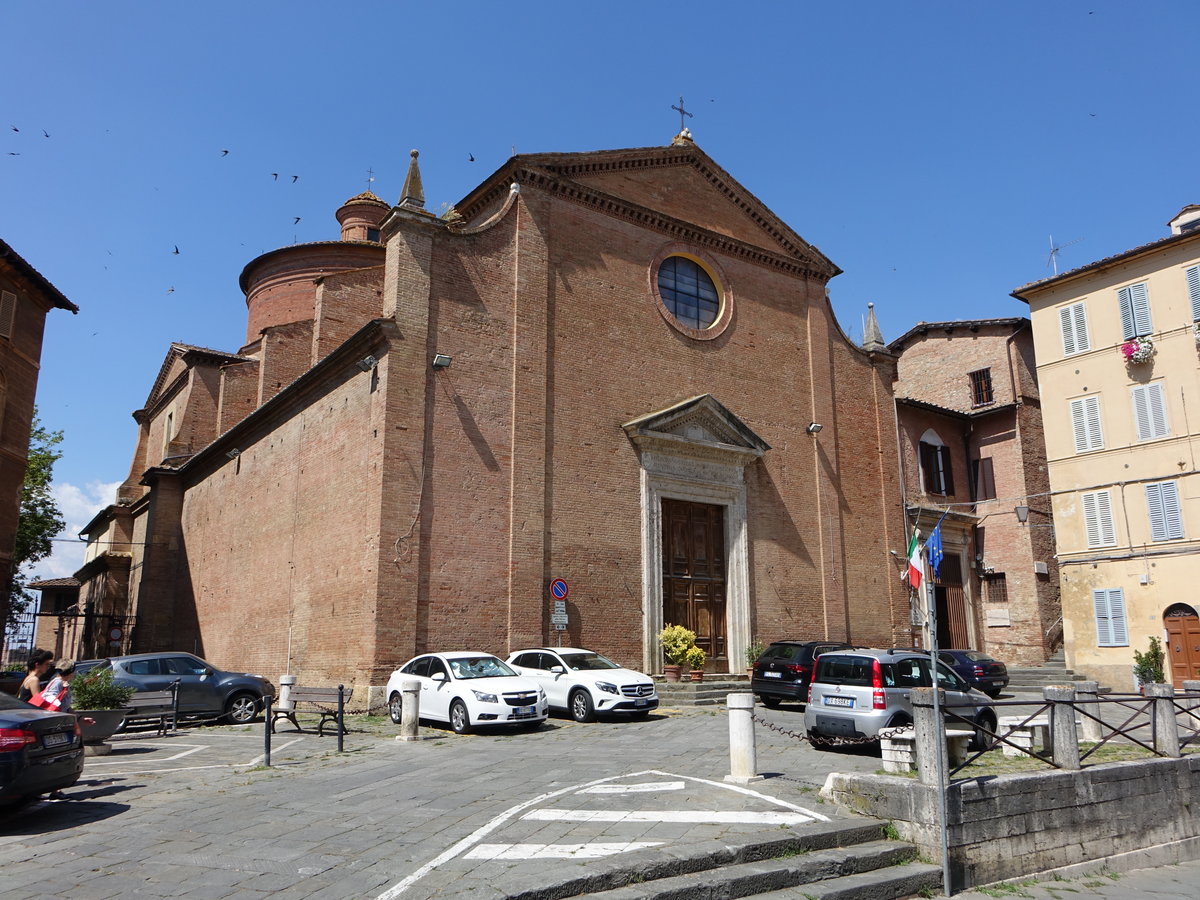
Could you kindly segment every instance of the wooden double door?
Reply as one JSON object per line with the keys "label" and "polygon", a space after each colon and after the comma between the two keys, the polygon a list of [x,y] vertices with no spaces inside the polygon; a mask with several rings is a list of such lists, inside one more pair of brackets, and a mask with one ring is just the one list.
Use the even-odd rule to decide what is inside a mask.
{"label": "wooden double door", "polygon": [[729,671],[727,642],[726,603],[726,560],[724,510],[723,506],[670,499],[662,499],[663,585],[663,624],[683,625],[697,634],[696,644],[706,653],[706,668],[710,671]]}
{"label": "wooden double door", "polygon": [[1167,633],[1166,662],[1167,675],[1177,689],[1182,690],[1182,681],[1200,679],[1200,618],[1192,607],[1181,604],[1177,604],[1167,610],[1164,616],[1164,625]]}

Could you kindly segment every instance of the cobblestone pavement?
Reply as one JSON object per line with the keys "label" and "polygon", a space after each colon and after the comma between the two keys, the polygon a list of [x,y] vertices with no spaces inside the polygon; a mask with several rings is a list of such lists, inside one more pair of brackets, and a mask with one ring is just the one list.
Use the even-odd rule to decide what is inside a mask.
{"label": "cobblestone pavement", "polygon": [[[336,737],[282,732],[274,737],[271,769],[261,765],[263,726],[192,728],[161,739],[145,734],[115,738],[113,755],[88,758],[83,778],[64,801],[41,801],[0,815],[0,892],[6,900],[57,897],[85,900],[120,897],[255,898],[490,898],[589,866],[615,865],[623,854],[676,853],[709,840],[731,840],[781,828],[826,827],[845,816],[822,802],[817,793],[829,771],[879,771],[879,757],[863,750],[815,751],[782,733],[757,728],[759,771],[770,776],[741,790],[722,781],[729,769],[727,720],[722,710],[663,710],[644,721],[604,721],[585,725],[554,718],[539,732],[501,732],[460,737],[439,729],[422,728],[426,741],[398,743],[390,724],[347,736],[345,753],[336,753]],[[1003,893],[971,892],[957,897],[1026,896],[1039,900],[1087,897],[1200,897],[1200,863],[1033,885],[1017,882]],[[802,730],[798,706],[755,712],[789,730]]]}
{"label": "cobblestone pavement", "polygon": [[983,890],[974,890],[955,894],[955,900],[993,900],[998,897],[1007,898],[1030,898],[1034,900],[1083,900],[1087,898],[1109,898],[1113,900],[1164,900],[1168,898],[1185,898],[1191,900],[1200,896],[1200,861],[1192,861],[1179,864],[1133,870],[1121,873],[1102,873],[1034,882],[1027,879],[1019,879]]}
{"label": "cobblestone pavement", "polygon": [[[213,898],[390,897],[485,896],[496,879],[532,886],[548,867],[577,866],[589,854],[626,852],[648,843],[668,852],[673,844],[839,816],[816,796],[829,770],[876,771],[880,760],[862,752],[815,752],[791,738],[759,729],[759,771],[775,775],[740,793],[721,782],[728,770],[728,723],[722,711],[666,710],[643,721],[604,721],[585,725],[554,718],[540,731],[459,736],[433,728],[421,729],[431,740],[397,743],[390,732],[348,735],[343,755],[331,736],[276,734],[270,770],[261,766],[262,728],[194,728],[160,740],[144,735],[115,740],[112,756],[89,758],[81,782],[67,792],[70,801],[42,801],[0,816],[0,864],[6,899],[56,897],[89,900],[122,896]],[[797,710],[769,713],[791,727],[799,727]],[[581,847],[576,858],[552,858],[566,843]]]}

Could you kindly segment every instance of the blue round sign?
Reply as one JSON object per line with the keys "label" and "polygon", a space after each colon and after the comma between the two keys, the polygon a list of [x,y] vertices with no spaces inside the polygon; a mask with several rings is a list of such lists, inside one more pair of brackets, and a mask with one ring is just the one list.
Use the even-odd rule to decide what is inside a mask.
{"label": "blue round sign", "polygon": [[550,590],[553,597],[557,599],[565,599],[569,593],[569,589],[567,584],[563,579],[557,578],[550,583]]}

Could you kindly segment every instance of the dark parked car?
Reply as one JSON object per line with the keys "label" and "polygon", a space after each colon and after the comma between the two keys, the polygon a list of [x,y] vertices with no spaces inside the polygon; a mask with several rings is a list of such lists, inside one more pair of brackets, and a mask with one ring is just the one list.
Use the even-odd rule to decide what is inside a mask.
{"label": "dark parked car", "polygon": [[6,695],[0,695],[0,804],[8,804],[72,786],[80,778],[84,760],[83,747],[76,715],[45,711]]}
{"label": "dark parked car", "polygon": [[106,661],[114,669],[114,680],[119,684],[133,687],[137,691],[153,691],[170,690],[173,683],[179,681],[179,715],[193,717],[224,717],[234,725],[252,722],[262,708],[262,697],[268,693],[273,695],[277,693],[266,678],[255,674],[224,672],[192,654],[178,652],[162,652],[113,657]]}
{"label": "dark parked car", "polygon": [[769,645],[753,666],[751,689],[768,708],[774,708],[784,701],[803,703],[807,700],[808,686],[811,680],[815,657],[824,652],[851,648],[850,644],[833,641],[778,641]]}
{"label": "dark parked car", "polygon": [[12,696],[16,695],[21,684],[24,679],[26,672],[23,669],[19,670],[8,670],[0,671],[0,693],[4,693]]}
{"label": "dark parked car", "polygon": [[939,659],[951,668],[972,687],[985,693],[994,698],[1010,683],[1006,665],[979,651],[967,649],[939,650]]}

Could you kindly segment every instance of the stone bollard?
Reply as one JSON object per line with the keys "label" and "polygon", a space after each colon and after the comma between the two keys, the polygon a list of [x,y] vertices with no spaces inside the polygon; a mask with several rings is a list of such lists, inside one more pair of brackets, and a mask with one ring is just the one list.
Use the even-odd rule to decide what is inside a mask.
{"label": "stone bollard", "polygon": [[1043,692],[1044,699],[1050,704],[1049,718],[1050,726],[1049,731],[1052,759],[1060,769],[1069,771],[1081,769],[1074,701],[1076,692],[1071,685],[1045,686]]}
{"label": "stone bollard", "polygon": [[[1087,703],[1080,706],[1081,718],[1081,737],[1084,742],[1093,743],[1099,743],[1103,738],[1103,732],[1102,723],[1098,720],[1101,716],[1102,705],[1098,703]],[[1081,700],[1093,701],[1097,700],[1099,693],[1099,683],[1094,681],[1083,681],[1075,684],[1076,696]]]}
{"label": "stone bollard", "polygon": [[1155,683],[1143,685],[1144,696],[1153,700],[1153,722],[1154,744],[1156,751],[1168,757],[1179,758],[1181,754],[1178,725],[1175,713],[1173,685]]}
{"label": "stone bollard", "polygon": [[[913,688],[911,693],[914,723],[915,748],[919,780],[922,784],[938,786],[939,776],[937,762],[937,741],[944,741],[944,725],[935,714],[933,688]],[[944,709],[945,698],[944,691],[937,689],[942,692],[939,701]],[[944,773],[948,773],[950,767],[944,766]]]}
{"label": "stone bollard", "polygon": [[298,679],[296,675],[286,674],[279,677],[280,692],[278,697],[275,702],[275,709],[281,711],[292,711],[294,708],[294,703],[290,700],[291,688],[296,685]]}
{"label": "stone bollard", "polygon": [[421,738],[418,736],[420,681],[414,679],[403,679],[400,684],[402,699],[401,721],[400,726],[401,732],[396,741],[415,741]]}
{"label": "stone bollard", "polygon": [[757,774],[756,746],[753,720],[754,694],[747,692],[727,693],[727,703],[729,719],[729,728],[731,773],[725,777],[725,781],[741,784],[762,780],[764,776]]}

